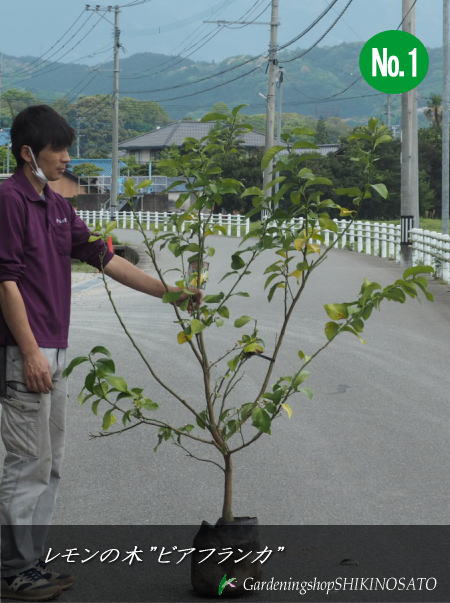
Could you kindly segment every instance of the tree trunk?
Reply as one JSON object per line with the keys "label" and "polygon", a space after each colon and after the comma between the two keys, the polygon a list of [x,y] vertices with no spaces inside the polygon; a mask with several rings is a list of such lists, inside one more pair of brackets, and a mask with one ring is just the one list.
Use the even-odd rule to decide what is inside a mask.
{"label": "tree trunk", "polygon": [[230,522],[234,520],[232,509],[232,486],[233,472],[231,459],[231,455],[227,454],[229,455],[224,455],[225,467],[224,492],[224,497],[222,515],[223,520]]}

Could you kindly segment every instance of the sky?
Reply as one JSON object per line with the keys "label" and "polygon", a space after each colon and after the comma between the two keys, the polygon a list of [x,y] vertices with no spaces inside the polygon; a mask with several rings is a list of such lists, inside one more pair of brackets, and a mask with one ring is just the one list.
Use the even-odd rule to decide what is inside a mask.
{"label": "sky", "polygon": [[[122,4],[137,4],[122,7],[120,13],[121,40],[123,47],[121,56],[126,57],[142,52],[189,56],[192,60],[219,61],[228,57],[242,54],[257,55],[267,52],[270,28],[263,24],[221,26],[203,23],[207,20],[243,20],[267,23],[270,19],[270,0],[149,0],[120,0]],[[86,2],[82,0],[0,0],[0,21],[1,25],[0,52],[9,55],[42,57],[49,60],[82,63],[91,65],[110,60],[112,56],[112,13],[97,14],[85,11]],[[348,42],[365,41],[378,32],[389,29],[396,29],[401,21],[402,0],[353,0],[341,19],[319,45],[326,46]],[[279,0],[280,10],[279,44],[289,41],[305,28],[330,4],[331,0]],[[435,47],[442,45],[442,0],[417,0],[417,35],[426,46]],[[319,24],[289,49],[306,48],[316,41],[337,17],[349,0],[337,0],[336,4]]]}

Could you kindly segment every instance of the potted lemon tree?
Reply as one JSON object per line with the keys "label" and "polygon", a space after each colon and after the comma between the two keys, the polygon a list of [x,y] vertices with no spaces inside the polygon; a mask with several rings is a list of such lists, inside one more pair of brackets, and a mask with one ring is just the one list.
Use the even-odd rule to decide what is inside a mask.
{"label": "potted lemon tree", "polygon": [[[215,291],[207,290],[201,305],[188,312],[189,300],[177,306],[180,293],[166,292],[162,302],[172,305],[178,333],[173,347],[193,356],[203,391],[201,398],[178,394],[172,384],[161,379],[150,359],[145,357],[117,310],[106,280],[105,287],[121,324],[152,378],[165,392],[164,400],[181,406],[191,419],[180,425],[167,422],[158,413],[162,400],[155,400],[138,384],[132,384],[116,370],[116,364],[106,346],[96,346],[87,354],[73,359],[66,370],[67,376],[81,363],[88,369],[78,400],[83,404],[89,403],[94,413],[101,416],[102,428],[99,437],[145,427],[156,430],[156,450],[162,443],[173,443],[192,458],[212,463],[223,476],[223,499],[218,507],[219,521],[213,525],[204,523],[199,532],[196,544],[214,543],[229,546],[252,546],[257,540],[256,519],[235,517],[233,510],[233,461],[261,438],[276,437],[275,420],[281,416],[290,417],[299,398],[313,394],[305,384],[315,359],[343,332],[361,339],[366,321],[385,301],[403,302],[421,292],[430,300],[426,276],[433,268],[422,266],[407,269],[401,278],[387,286],[365,280],[352,299],[325,304],[323,343],[315,350],[297,350],[295,369],[281,376],[277,370],[289,325],[313,274],[337,245],[349,228],[356,213],[355,209],[373,194],[388,195],[385,186],[373,180],[377,147],[390,139],[385,128],[373,119],[354,136],[359,143],[357,156],[363,180],[350,189],[341,189],[311,168],[311,155],[297,150],[314,151],[310,131],[297,129],[284,138],[284,143],[269,150],[263,158],[263,169],[272,161],[275,177],[267,190],[257,187],[245,188],[241,182],[223,175],[221,164],[225,154],[240,153],[239,139],[250,128],[240,117],[240,106],[230,112],[209,114],[203,119],[216,122],[216,126],[201,140],[187,139],[181,151],[172,151],[161,163],[164,168],[178,175],[187,190],[177,201],[178,211],[171,215],[166,227],[148,235],[141,224],[142,234],[155,271],[165,284],[167,277],[158,260],[161,251],[172,255],[172,269],[177,271],[176,283],[189,293],[189,286],[202,287],[208,263],[214,261],[213,235],[225,234],[225,227],[213,220],[213,214],[221,205],[224,195],[232,194],[251,199],[252,227],[228,259],[228,268]],[[236,577],[238,586],[254,567],[210,563],[199,567],[193,554],[192,583],[197,591],[207,595],[216,594],[218,583],[225,573]],[[245,285],[253,270],[258,270],[261,286],[266,292],[278,325],[275,341],[269,348],[261,335],[257,309],[252,302],[252,291]],[[239,386],[246,377],[245,367],[259,357],[259,380],[251,398],[239,399]],[[217,329],[230,329],[231,344],[219,351],[214,336]],[[352,210],[339,205],[328,196],[331,189],[350,198]],[[237,315],[233,311],[233,300],[237,296],[248,302],[248,312]],[[335,217],[346,217],[347,225],[338,229]],[[133,184],[128,183],[128,195],[134,194]],[[254,221],[262,213],[265,220]],[[228,590],[236,595],[238,587]],[[204,454],[196,452],[203,446]]]}

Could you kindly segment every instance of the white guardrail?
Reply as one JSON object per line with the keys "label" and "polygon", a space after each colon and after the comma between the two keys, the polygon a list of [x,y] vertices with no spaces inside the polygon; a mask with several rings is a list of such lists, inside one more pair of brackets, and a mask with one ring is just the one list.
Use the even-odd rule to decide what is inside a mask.
{"label": "white guardrail", "polygon": [[[401,236],[401,225],[365,221],[356,221],[350,224],[348,220],[335,220],[339,232],[342,236],[335,246],[339,249],[347,249],[400,262]],[[413,228],[410,232],[412,249],[413,265],[426,264],[434,267],[438,278],[450,284],[450,236],[431,231]],[[143,225],[144,229],[149,231],[157,228],[165,231],[176,229],[169,222],[170,212],[119,212],[113,217],[109,211],[103,210],[96,211],[78,210],[77,214],[91,229],[99,224],[104,225],[113,219],[117,222],[118,228],[138,229],[138,221]],[[248,233],[251,228],[250,220],[244,216],[237,214],[213,214],[211,218],[212,223],[222,226],[222,230],[219,234],[240,237]],[[335,240],[338,234],[331,231],[324,231],[325,245]],[[298,218],[290,221],[290,226],[300,228],[302,219]]]}

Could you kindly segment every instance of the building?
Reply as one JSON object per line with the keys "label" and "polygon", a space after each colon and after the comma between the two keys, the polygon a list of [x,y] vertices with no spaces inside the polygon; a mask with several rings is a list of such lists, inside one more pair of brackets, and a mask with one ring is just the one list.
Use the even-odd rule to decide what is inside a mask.
{"label": "building", "polygon": [[[162,150],[174,146],[180,147],[186,138],[191,138],[200,139],[207,135],[215,125],[215,122],[201,122],[185,120],[167,125],[137,137],[124,141],[119,144],[119,148],[124,151],[130,156],[133,156],[138,163],[148,163],[158,158]],[[259,132],[249,132],[242,135],[241,140],[243,147],[250,148],[264,148],[265,144],[265,135]]]}

